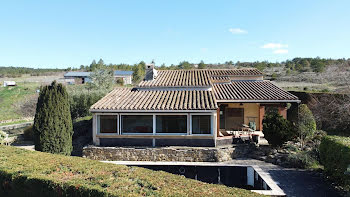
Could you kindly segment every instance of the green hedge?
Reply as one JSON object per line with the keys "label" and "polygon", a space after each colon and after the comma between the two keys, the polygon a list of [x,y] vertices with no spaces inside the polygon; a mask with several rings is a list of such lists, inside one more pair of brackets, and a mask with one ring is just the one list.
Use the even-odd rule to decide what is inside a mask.
{"label": "green hedge", "polygon": [[325,171],[333,180],[344,186],[346,190],[350,190],[350,172],[347,172],[347,168],[350,167],[350,137],[332,136],[325,136],[322,140],[320,146],[320,155],[321,163],[324,165]]}
{"label": "green hedge", "polygon": [[131,167],[120,165],[109,164],[83,158],[65,156],[33,151],[29,151],[17,148],[0,145],[0,196],[36,196],[34,197],[48,196],[52,197],[59,196],[82,196],[87,197],[92,196],[97,197],[102,196],[106,197],[115,196],[261,196],[247,190],[227,187],[223,185],[219,185],[209,184],[164,172],[160,171],[154,171],[137,167]]}

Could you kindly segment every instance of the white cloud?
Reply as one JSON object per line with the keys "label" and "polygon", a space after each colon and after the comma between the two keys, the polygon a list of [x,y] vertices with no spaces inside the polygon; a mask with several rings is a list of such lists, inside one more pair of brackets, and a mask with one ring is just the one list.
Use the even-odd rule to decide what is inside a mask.
{"label": "white cloud", "polygon": [[269,49],[275,49],[288,48],[288,45],[284,44],[276,43],[269,43],[264,45],[260,48]]}
{"label": "white cloud", "polygon": [[276,54],[287,54],[288,52],[288,50],[286,49],[276,49],[278,50],[274,50],[273,53]]}
{"label": "white cloud", "polygon": [[200,51],[204,53],[208,51],[208,48],[201,48]]}
{"label": "white cloud", "polygon": [[247,31],[239,28],[230,28],[229,31],[230,32],[233,34],[244,34],[249,33]]}

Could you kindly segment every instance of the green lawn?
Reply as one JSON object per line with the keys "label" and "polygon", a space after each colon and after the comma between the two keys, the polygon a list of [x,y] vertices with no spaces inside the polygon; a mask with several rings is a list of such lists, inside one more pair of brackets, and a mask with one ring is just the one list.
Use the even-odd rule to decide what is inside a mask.
{"label": "green lawn", "polygon": [[120,165],[109,164],[83,158],[58,155],[33,151],[29,151],[17,148],[0,145],[0,186],[0,195],[19,196],[102,196],[208,196],[262,196],[247,190],[227,187],[223,185],[210,184],[186,178],[179,175],[175,175],[161,171],[153,171],[148,169],[137,167],[131,167]]}
{"label": "green lawn", "polygon": [[17,83],[17,86],[13,87],[0,87],[0,121],[4,120],[17,119],[23,118],[18,109],[20,107],[17,105],[27,97],[37,94],[36,91],[39,88],[40,84],[38,83],[31,83],[27,82],[29,83]]}

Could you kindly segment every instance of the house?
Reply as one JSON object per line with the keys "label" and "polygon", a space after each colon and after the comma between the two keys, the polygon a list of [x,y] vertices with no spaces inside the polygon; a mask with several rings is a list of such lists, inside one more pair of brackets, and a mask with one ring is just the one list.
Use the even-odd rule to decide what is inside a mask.
{"label": "house", "polygon": [[122,79],[123,80],[123,84],[132,84],[132,81],[133,71],[125,71],[121,70],[118,70],[114,71],[114,77],[116,82],[118,79]]}
{"label": "house", "polygon": [[70,84],[83,84],[89,82],[91,82],[90,74],[92,74],[89,72],[68,72],[64,74],[65,81]]}
{"label": "house", "polygon": [[95,145],[106,146],[189,146],[214,147],[232,143],[235,137],[247,131],[257,135],[263,135],[262,122],[265,112],[271,110],[275,110],[285,117],[287,116],[287,103],[295,103],[300,102],[297,97],[281,89],[269,81],[263,79],[263,75],[258,69],[217,69],[173,70],[155,70],[153,64],[147,64],[145,79],[133,88],[116,88],[92,106],[90,110],[93,115],[93,141]]}
{"label": "house", "polygon": [[16,86],[16,82],[14,81],[4,81],[3,86],[3,87],[12,86]]}

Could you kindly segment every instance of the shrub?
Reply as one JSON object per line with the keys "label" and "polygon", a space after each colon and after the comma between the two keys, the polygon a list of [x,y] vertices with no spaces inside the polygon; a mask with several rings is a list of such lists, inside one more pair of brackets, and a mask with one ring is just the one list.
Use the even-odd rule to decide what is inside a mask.
{"label": "shrub", "polygon": [[72,121],[70,111],[70,107],[68,99],[68,95],[65,88],[62,84],[57,84],[55,80],[51,85],[47,86],[41,87],[40,94],[38,100],[34,122],[33,128],[35,149],[41,151],[61,154],[70,155],[72,148],[72,134],[73,136]]}
{"label": "shrub", "polygon": [[0,130],[0,144],[3,144],[6,137],[8,136],[7,133],[3,132],[5,131]]}
{"label": "shrub", "polygon": [[161,171],[155,171],[143,168],[104,163],[83,158],[49,154],[35,151],[29,151],[13,147],[0,146],[0,196],[13,197],[18,197],[22,196],[29,197],[44,197],[48,196],[52,197],[73,196],[77,197],[81,196],[88,197],[141,196],[263,196],[247,190],[224,186],[204,183],[196,180],[188,179],[179,175],[175,175]]}
{"label": "shrub", "polygon": [[350,189],[350,172],[349,168],[350,162],[350,137],[332,136],[325,136],[322,140],[320,146],[320,155],[321,163],[324,165],[325,171],[330,177],[334,181],[335,181],[339,184],[343,185],[348,192]]}
{"label": "shrub", "polygon": [[292,125],[289,121],[285,119],[275,111],[272,111],[266,115],[263,121],[263,129],[264,135],[267,141],[273,146],[280,146],[285,142],[292,139],[294,136],[295,138],[295,133]]}
{"label": "shrub", "polygon": [[313,115],[309,108],[308,108],[306,104],[303,104],[299,105],[299,118],[297,123],[297,127],[300,141],[301,142],[301,146],[304,147],[305,143],[313,138],[314,134],[316,130],[316,123]]}
{"label": "shrub", "polygon": [[34,138],[33,130],[33,126],[30,126],[26,128],[23,132],[23,136],[25,140],[33,140]]}
{"label": "shrub", "polygon": [[74,95],[70,96],[70,108],[71,116],[73,120],[80,117],[83,117],[91,115],[91,114],[89,111],[90,107],[100,99],[101,99],[104,94],[101,92],[95,91],[97,92],[85,92],[73,94]]}

